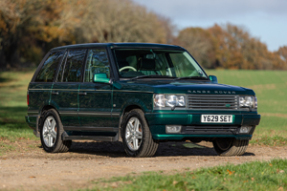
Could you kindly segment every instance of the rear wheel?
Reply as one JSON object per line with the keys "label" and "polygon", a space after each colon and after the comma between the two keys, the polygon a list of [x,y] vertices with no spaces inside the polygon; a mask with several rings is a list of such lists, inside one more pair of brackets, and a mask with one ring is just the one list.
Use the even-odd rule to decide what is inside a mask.
{"label": "rear wheel", "polygon": [[156,152],[158,147],[158,143],[156,143],[153,139],[150,131],[144,116],[144,113],[139,109],[134,109],[125,115],[124,120],[124,122],[122,128],[122,138],[127,155],[135,157],[149,157],[153,156]]}
{"label": "rear wheel", "polygon": [[58,114],[55,109],[50,109],[48,110],[43,112],[41,119],[40,130],[40,135],[41,141],[43,148],[46,152],[55,153],[62,152],[66,152],[68,151],[70,147],[72,142],[70,141],[63,141],[61,137],[62,133],[64,132],[63,127]]}
{"label": "rear wheel", "polygon": [[238,140],[231,138],[219,138],[215,140],[214,139],[213,144],[214,148],[218,154],[218,155],[225,156],[240,156],[244,154],[248,146],[249,140]]}

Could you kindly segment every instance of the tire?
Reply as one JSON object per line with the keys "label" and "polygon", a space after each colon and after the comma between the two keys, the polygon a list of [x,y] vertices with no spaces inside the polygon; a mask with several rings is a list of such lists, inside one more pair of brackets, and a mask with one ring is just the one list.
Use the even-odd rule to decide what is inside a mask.
{"label": "tire", "polygon": [[218,155],[223,156],[240,156],[244,154],[248,146],[249,142],[249,140],[238,140],[231,138],[221,138],[214,140],[213,143],[214,148],[218,154]]}
{"label": "tire", "polygon": [[[124,117],[121,130],[121,134],[124,146],[125,151],[128,156],[137,157],[152,157],[156,152],[158,148],[158,143],[153,140],[152,136],[147,123],[145,119],[143,111],[139,109],[134,109],[126,114]],[[137,139],[138,141],[135,140]]]}
{"label": "tire", "polygon": [[43,149],[47,152],[50,153],[56,153],[67,152],[69,149],[72,143],[69,139],[69,141],[63,141],[61,137],[64,131],[60,118],[56,110],[54,109],[50,109],[48,110],[43,112],[41,117],[40,126],[40,137]]}

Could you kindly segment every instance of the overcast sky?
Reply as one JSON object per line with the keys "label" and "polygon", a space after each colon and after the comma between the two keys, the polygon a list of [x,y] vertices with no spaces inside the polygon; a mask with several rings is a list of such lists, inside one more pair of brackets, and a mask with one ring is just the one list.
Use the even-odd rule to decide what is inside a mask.
{"label": "overcast sky", "polygon": [[258,38],[263,42],[267,44],[269,50],[273,51],[277,50],[280,46],[287,46],[287,0],[134,0],[134,1],[163,16],[170,18],[173,23],[180,29],[187,27],[201,27],[205,28],[213,26],[215,23],[220,24],[224,24],[229,23],[242,26],[254,37]]}

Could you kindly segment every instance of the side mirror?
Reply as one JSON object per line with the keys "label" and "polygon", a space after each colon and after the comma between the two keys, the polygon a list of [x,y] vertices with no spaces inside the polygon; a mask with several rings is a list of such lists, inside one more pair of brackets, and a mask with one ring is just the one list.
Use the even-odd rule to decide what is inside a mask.
{"label": "side mirror", "polygon": [[107,76],[105,73],[96,73],[98,74],[94,74],[93,81],[93,82],[104,83],[109,83],[110,85],[111,81]]}
{"label": "side mirror", "polygon": [[209,78],[213,83],[218,83],[217,77],[213,75],[210,75]]}
{"label": "side mirror", "polygon": [[104,83],[109,84],[113,86],[118,89],[121,89],[122,87],[120,83],[114,82],[110,79],[109,79],[105,73],[96,73],[98,74],[94,74],[93,81],[93,82],[98,83]]}

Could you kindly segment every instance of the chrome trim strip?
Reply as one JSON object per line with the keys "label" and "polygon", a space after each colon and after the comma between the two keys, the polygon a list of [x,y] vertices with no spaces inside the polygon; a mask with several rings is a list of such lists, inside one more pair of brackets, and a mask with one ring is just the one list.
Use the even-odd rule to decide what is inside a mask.
{"label": "chrome trim strip", "polygon": [[62,115],[75,115],[86,116],[84,115],[89,116],[119,116],[120,114],[120,112],[109,112],[111,111],[106,112],[92,111],[59,111],[59,114]]}
{"label": "chrome trim strip", "polygon": [[154,93],[151,91],[140,91],[124,90],[110,90],[94,89],[36,89],[32,88],[34,89],[30,89],[27,91],[77,91],[75,92],[80,91],[94,91],[98,92],[100,91],[113,92],[111,91],[118,92],[133,93]]}
{"label": "chrome trim strip", "polygon": [[39,112],[38,110],[28,110],[27,112],[28,116],[30,114],[32,115],[35,114],[33,115],[37,114],[38,116]]}
{"label": "chrome trim strip", "polygon": [[104,112],[90,111],[79,111],[78,114],[80,115],[95,116],[111,116],[111,112]]}
{"label": "chrome trim strip", "polygon": [[149,91],[139,91],[125,90],[114,90],[114,92],[122,92],[135,93],[153,93],[155,92]]}
{"label": "chrome trim strip", "polygon": [[40,89],[42,88],[37,89],[33,88],[34,89],[28,89],[28,91],[52,91],[52,89]]}
{"label": "chrome trim strip", "polygon": [[112,112],[112,116],[117,116],[115,117],[120,116],[120,112]]}
{"label": "chrome trim strip", "polygon": [[59,111],[59,114],[62,115],[78,115],[78,112],[76,111]]}

